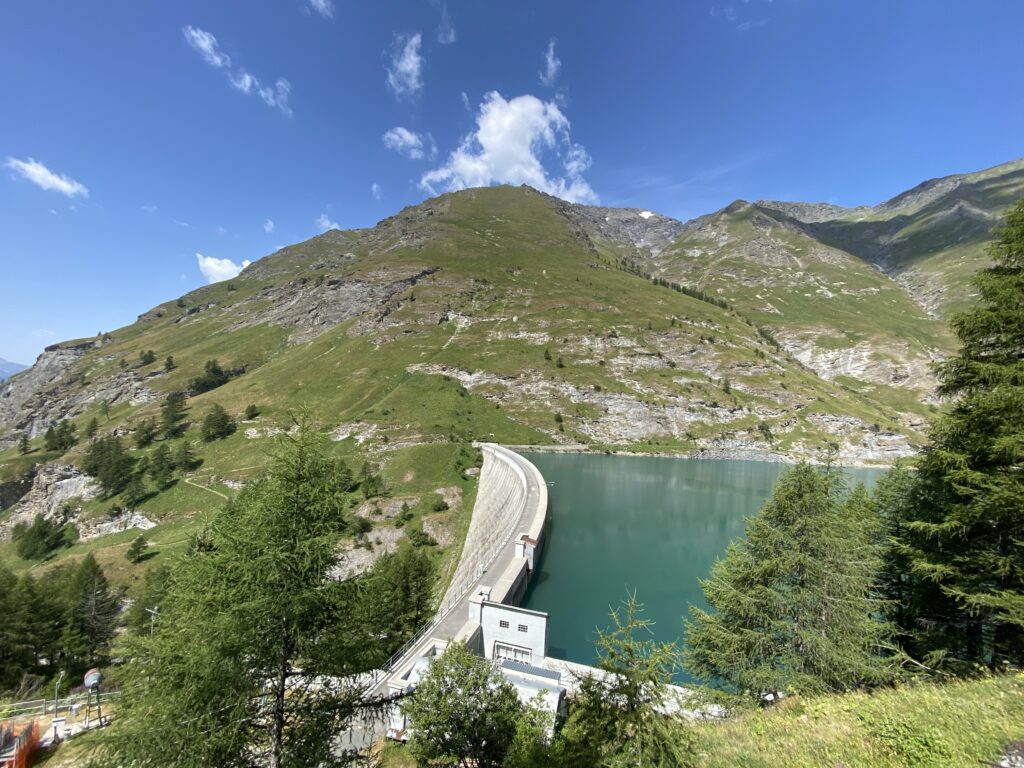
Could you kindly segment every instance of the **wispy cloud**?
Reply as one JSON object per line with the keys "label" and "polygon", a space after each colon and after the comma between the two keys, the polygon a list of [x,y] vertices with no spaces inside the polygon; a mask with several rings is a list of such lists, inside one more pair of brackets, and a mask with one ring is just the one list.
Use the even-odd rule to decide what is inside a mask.
{"label": "wispy cloud", "polygon": [[[421,176],[420,187],[434,195],[438,188],[449,191],[498,183],[524,184],[573,202],[597,202],[598,197],[583,175],[592,162],[584,147],[572,141],[569,122],[556,103],[543,101],[532,95],[523,95],[506,101],[497,91],[486,95],[477,115],[477,129],[466,136],[443,165]],[[544,152],[561,164],[561,172],[551,172],[544,164]]]}
{"label": "wispy cloud", "polygon": [[309,0],[310,5],[321,17],[328,19],[333,19],[334,13],[334,5],[332,0]]}
{"label": "wispy cloud", "polygon": [[375,200],[380,200],[382,196],[382,190],[381,186],[377,183],[373,183],[371,186],[371,193]]}
{"label": "wispy cloud", "polygon": [[386,82],[387,86],[398,99],[412,97],[424,87],[422,72],[424,60],[420,53],[420,48],[422,40],[421,34],[418,32],[411,35],[404,35],[396,34],[393,41],[389,64],[385,67],[387,74]]}
{"label": "wispy cloud", "polygon": [[552,38],[549,42],[548,47],[544,55],[544,68],[539,74],[540,80],[542,84],[548,87],[552,87],[555,83],[561,68],[561,60],[555,56],[555,49],[556,41]]}
{"label": "wispy cloud", "polygon": [[158,210],[157,206],[148,204],[140,206],[140,209],[145,212],[150,214],[154,213]]}
{"label": "wispy cloud", "polygon": [[403,127],[399,126],[390,129],[382,135],[382,140],[386,148],[396,151],[411,159],[417,160],[427,157],[433,157],[436,153],[436,146],[430,134],[419,134]]}
{"label": "wispy cloud", "polygon": [[275,223],[269,218],[265,220],[263,226],[264,232],[268,234],[273,233],[275,229]]}
{"label": "wispy cloud", "polygon": [[341,226],[337,223],[331,220],[326,213],[321,213],[319,217],[316,219],[315,223],[321,233],[323,233],[333,229],[340,230]]}
{"label": "wispy cloud", "polygon": [[766,4],[770,4],[773,0],[743,0],[742,4],[714,4],[709,7],[709,15],[713,18],[721,18],[738,32],[742,33],[769,24],[769,19],[753,15],[759,14]]}
{"label": "wispy cloud", "polygon": [[230,66],[231,60],[229,56],[221,51],[217,39],[213,34],[199,28],[186,25],[183,29],[183,33],[189,45],[200,54],[208,64],[216,68],[226,68]]}
{"label": "wispy cloud", "polygon": [[445,45],[455,43],[457,38],[456,31],[453,25],[448,8],[447,0],[440,0],[441,21],[437,29],[437,39],[440,44]]}
{"label": "wispy cloud", "polygon": [[236,277],[243,269],[251,264],[250,260],[245,260],[239,265],[229,259],[206,256],[200,253],[195,253],[200,271],[209,284],[218,282]]}
{"label": "wispy cloud", "polygon": [[257,94],[268,106],[278,109],[289,118],[293,113],[288,103],[292,86],[286,78],[277,78],[272,85],[263,85],[257,77],[242,67],[232,69],[230,57],[220,49],[218,41],[212,33],[192,26],[184,26],[183,33],[188,44],[211,66],[225,71],[229,83],[234,89],[246,94]]}
{"label": "wispy cloud", "polygon": [[50,329],[40,328],[33,331],[33,335],[40,338],[50,338],[56,336],[56,332]]}
{"label": "wispy cloud", "polygon": [[81,183],[67,176],[56,173],[40,162],[30,157],[26,161],[7,156],[5,167],[11,170],[19,177],[28,181],[45,190],[58,192],[70,198],[80,197],[87,198],[89,193],[87,187]]}

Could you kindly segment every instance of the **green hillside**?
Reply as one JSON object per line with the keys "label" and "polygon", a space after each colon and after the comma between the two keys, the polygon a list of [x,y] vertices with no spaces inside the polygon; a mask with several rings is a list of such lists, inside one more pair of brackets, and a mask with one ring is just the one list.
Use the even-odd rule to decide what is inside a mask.
{"label": "green hillside", "polygon": [[[860,256],[822,242],[790,212],[742,202],[686,225],[647,213],[571,206],[529,188],[493,187],[449,194],[407,209],[371,229],[329,232],[262,258],[230,281],[209,285],[154,308],[124,329],[51,347],[34,366],[7,383],[0,405],[0,483],[10,483],[41,463],[83,465],[87,440],[64,454],[43,451],[42,432],[64,418],[75,422],[80,437],[94,417],[101,435],[122,434],[128,447],[144,419],[159,419],[161,402],[171,392],[187,392],[187,432],[168,444],[189,443],[202,463],[165,491],[153,487],[133,509],[158,525],[148,533],[160,558],[183,548],[204,517],[265,464],[268,443],[300,410],[319,423],[355,471],[366,462],[379,469],[391,498],[368,501],[364,516],[377,528],[366,539],[394,544],[393,518],[404,501],[413,515],[401,536],[426,524],[450,561],[456,556],[474,493],[472,440],[488,439],[510,444],[570,444],[600,450],[731,456],[817,457],[827,444],[837,444],[843,461],[888,463],[919,445],[930,409],[923,386],[930,356],[951,344],[943,322],[927,314],[900,286]],[[0,540],[9,538],[12,524],[39,512],[93,529],[125,505],[123,497],[59,500],[37,492],[0,515]],[[131,582],[140,570],[122,557],[136,530],[81,540],[61,556],[93,550],[117,580]],[[234,435],[209,444],[199,440],[201,418],[218,403],[240,422]],[[227,383],[199,394],[189,387],[213,358],[231,377]],[[9,543],[0,543],[0,560],[17,569],[26,568]],[[450,511],[434,513],[432,503],[441,496],[452,501]],[[161,440],[150,448],[130,450],[135,459],[153,455]],[[29,436],[32,452],[21,456],[17,442]],[[258,417],[242,418],[248,405],[257,405]]]}

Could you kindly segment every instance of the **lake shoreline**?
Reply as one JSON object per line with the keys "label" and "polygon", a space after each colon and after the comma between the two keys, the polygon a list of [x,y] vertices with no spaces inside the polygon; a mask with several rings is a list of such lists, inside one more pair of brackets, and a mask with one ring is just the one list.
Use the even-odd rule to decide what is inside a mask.
{"label": "lake shoreline", "polygon": [[[732,460],[794,465],[804,460],[813,465],[820,465],[824,463],[811,458],[801,457],[754,448],[747,449],[739,448],[702,449],[689,453],[654,451],[648,452],[608,449],[596,449],[580,444],[551,444],[547,445],[504,445],[515,452],[532,453],[569,454],[604,456],[654,457],[688,460]],[[840,466],[882,470],[891,469],[895,464],[891,462],[871,462],[854,459],[842,459],[836,463]]]}

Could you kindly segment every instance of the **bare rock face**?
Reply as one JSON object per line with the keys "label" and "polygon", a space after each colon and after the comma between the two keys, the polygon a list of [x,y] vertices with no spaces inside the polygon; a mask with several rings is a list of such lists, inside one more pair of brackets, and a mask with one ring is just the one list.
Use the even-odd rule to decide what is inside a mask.
{"label": "bare rock face", "polygon": [[41,434],[53,423],[82,414],[94,403],[104,401],[113,406],[125,403],[137,405],[152,401],[156,395],[131,371],[121,371],[106,379],[91,382],[87,387],[78,386],[68,374],[72,365],[89,350],[99,346],[101,342],[90,342],[69,346],[58,345],[47,348],[32,367],[4,383],[0,389],[0,432],[7,432],[0,440],[0,448],[11,447],[23,433],[31,439]]}
{"label": "bare rock face", "polygon": [[31,524],[36,515],[41,515],[46,519],[60,525],[75,521],[78,510],[68,508],[68,503],[76,499],[87,500],[93,498],[100,492],[95,479],[71,465],[59,464],[49,464],[40,466],[33,481],[31,490],[13,507],[9,516],[0,523],[0,541],[10,540],[12,528],[19,523]]}
{"label": "bare rock face", "polygon": [[27,429],[31,438],[45,430],[45,425],[41,430],[37,419],[31,419],[25,424],[26,411],[32,411],[32,401],[36,400],[41,405],[46,399],[45,395],[59,382],[70,366],[90,349],[96,345],[93,341],[75,345],[54,345],[45,349],[34,365],[3,383],[0,387],[0,426],[20,426]]}

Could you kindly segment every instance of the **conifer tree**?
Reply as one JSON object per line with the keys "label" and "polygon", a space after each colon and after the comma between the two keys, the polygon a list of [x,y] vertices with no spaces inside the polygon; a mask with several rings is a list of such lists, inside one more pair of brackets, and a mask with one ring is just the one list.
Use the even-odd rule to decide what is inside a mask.
{"label": "conifer tree", "polygon": [[578,690],[571,703],[570,716],[553,748],[558,765],[604,768],[681,768],[695,764],[693,742],[683,722],[665,712],[671,699],[668,687],[681,662],[681,654],[676,644],[657,642],[650,637],[652,622],[642,617],[643,608],[632,594],[621,607],[611,612],[612,628],[598,632],[597,646],[599,674],[585,675],[579,679]]}
{"label": "conifer tree", "polygon": [[171,392],[165,399],[161,405],[161,427],[165,438],[172,439],[178,437],[184,432],[185,426],[183,422],[185,415],[185,394],[180,392]]}
{"label": "conifer tree", "polygon": [[109,436],[94,441],[90,444],[83,460],[82,467],[87,473],[96,477],[107,497],[112,496],[124,490],[132,479],[135,461],[126,450],[119,436]]}
{"label": "conifer tree", "polygon": [[85,435],[87,439],[92,440],[96,436],[99,426],[97,418],[94,415],[87,423],[85,431]]}
{"label": "conifer tree", "polygon": [[907,575],[920,598],[907,618],[906,629],[914,635],[919,650],[935,664],[942,660],[992,666],[1024,664],[1024,383],[1024,199],[1010,209],[990,251],[994,263],[974,278],[980,296],[977,307],[953,317],[952,326],[962,345],[959,353],[939,366],[940,393],[953,401],[949,414],[936,422],[918,468],[919,481],[911,514],[903,529],[899,553],[908,565]]}
{"label": "conifer tree", "polygon": [[140,533],[132,542],[129,548],[126,552],[126,558],[133,564],[140,562],[145,554],[149,544],[144,535]]}
{"label": "conifer tree", "polygon": [[878,618],[882,607],[872,590],[881,565],[877,518],[862,488],[845,495],[839,473],[800,464],[783,475],[776,484],[772,497],[748,523],[745,538],[730,545],[725,556],[714,565],[709,579],[701,583],[711,611],[691,607],[692,619],[687,624],[687,666],[694,675],[707,681],[722,680],[738,691],[756,699],[786,693],[813,694],[843,690],[887,679],[889,665],[880,655],[891,629]]}
{"label": "conifer tree", "polygon": [[130,509],[136,508],[146,497],[148,492],[141,472],[136,472],[131,474],[122,495],[126,506]]}
{"label": "conifer tree", "polygon": [[29,439],[27,433],[23,433],[19,439],[18,448],[20,454],[24,455],[30,452],[30,448]]}
{"label": "conifer tree", "polygon": [[175,449],[172,461],[173,467],[183,472],[190,471],[198,466],[198,461],[188,441],[184,441]]}
{"label": "conifer tree", "polygon": [[219,404],[214,404],[204,418],[201,428],[201,437],[206,442],[210,442],[227,437],[235,431],[236,426],[235,422],[223,407]]}
{"label": "conifer tree", "polygon": [[66,623],[62,642],[71,663],[77,670],[94,664],[105,651],[114,635],[119,607],[117,597],[111,592],[108,581],[93,555],[89,552],[74,571],[68,586],[68,597]]}
{"label": "conifer tree", "polygon": [[375,627],[358,625],[364,591],[356,584],[331,579],[339,537],[346,529],[347,495],[333,484],[336,468],[318,431],[302,426],[296,434],[281,437],[266,475],[252,482],[213,519],[204,539],[172,572],[161,600],[152,638],[145,632],[131,642],[126,652],[133,657],[126,670],[126,682],[105,757],[111,765],[156,766],[324,766],[344,764],[348,758],[332,749],[336,736],[367,699],[369,685],[357,675],[368,670],[357,655],[376,641]]}
{"label": "conifer tree", "polygon": [[140,449],[148,447],[156,438],[158,431],[158,426],[155,420],[150,417],[140,421],[136,428],[134,435],[135,446]]}
{"label": "conifer tree", "polygon": [[166,443],[161,443],[156,448],[151,455],[148,470],[149,476],[160,489],[164,489],[170,485],[173,479],[173,463],[170,450]]}

